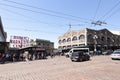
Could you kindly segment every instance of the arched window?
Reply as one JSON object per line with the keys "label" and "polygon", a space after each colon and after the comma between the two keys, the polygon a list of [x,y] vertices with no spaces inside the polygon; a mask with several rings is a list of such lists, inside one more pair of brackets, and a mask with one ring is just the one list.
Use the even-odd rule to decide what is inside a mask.
{"label": "arched window", "polygon": [[88,34],[88,38],[93,38],[93,35],[92,34]]}
{"label": "arched window", "polygon": [[58,43],[61,44],[61,40],[60,39]]}
{"label": "arched window", "polygon": [[67,42],[70,42],[71,40],[71,38],[69,38],[68,37]]}
{"label": "arched window", "polygon": [[62,39],[64,40],[61,42],[65,43],[66,41],[66,39]]}
{"label": "arched window", "polygon": [[81,39],[85,39],[85,36],[84,35],[80,35],[79,37],[79,41]]}
{"label": "arched window", "polygon": [[88,34],[87,38],[88,38],[91,43],[93,40],[93,34],[89,33],[91,34]]}
{"label": "arched window", "polygon": [[72,41],[78,40],[77,39],[77,37],[75,35],[72,39]]}

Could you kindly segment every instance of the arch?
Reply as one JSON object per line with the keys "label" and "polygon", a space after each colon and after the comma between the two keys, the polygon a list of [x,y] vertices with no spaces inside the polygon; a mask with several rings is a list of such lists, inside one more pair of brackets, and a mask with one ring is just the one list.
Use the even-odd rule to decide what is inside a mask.
{"label": "arch", "polygon": [[79,41],[81,39],[85,39],[85,34],[84,36],[83,34],[79,36]]}
{"label": "arch", "polygon": [[67,42],[70,42],[71,40],[71,38],[69,38],[68,37]]}
{"label": "arch", "polygon": [[77,36],[75,36],[72,38],[72,42],[73,41],[77,40]]}
{"label": "arch", "polygon": [[93,40],[93,34],[89,33],[91,34],[88,34],[87,38],[88,36],[88,39]]}
{"label": "arch", "polygon": [[65,43],[66,41],[66,39],[62,39],[64,40],[61,42]]}
{"label": "arch", "polygon": [[58,42],[60,45],[62,41],[60,40]]}

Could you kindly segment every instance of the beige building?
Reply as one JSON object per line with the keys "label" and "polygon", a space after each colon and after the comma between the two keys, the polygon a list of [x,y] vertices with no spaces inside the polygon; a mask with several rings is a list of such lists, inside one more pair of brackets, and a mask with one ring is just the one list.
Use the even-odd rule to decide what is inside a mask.
{"label": "beige building", "polygon": [[77,30],[71,30],[65,33],[64,35],[60,36],[59,36],[58,40],[59,38],[58,45],[59,43],[58,48],[63,50],[64,49],[69,49],[75,46],[80,47],[86,47],[84,46],[91,48],[89,49],[94,50],[98,49],[96,50],[100,49],[98,50],[109,49],[115,49],[120,47],[120,35],[116,35],[112,33],[108,30],[106,29],[96,30],[85,28],[87,29]]}
{"label": "beige building", "polygon": [[36,39],[34,42],[34,40],[30,40],[30,44],[28,44],[32,47],[36,46],[42,48],[44,48],[45,49],[47,53],[52,53],[54,49],[54,43],[49,41],[49,40],[40,39]]}

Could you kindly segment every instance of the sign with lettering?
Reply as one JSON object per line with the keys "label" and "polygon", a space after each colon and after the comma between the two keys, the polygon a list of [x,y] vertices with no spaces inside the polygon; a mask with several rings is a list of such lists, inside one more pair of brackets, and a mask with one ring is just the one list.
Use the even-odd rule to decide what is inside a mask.
{"label": "sign with lettering", "polygon": [[19,48],[23,48],[28,46],[29,42],[29,37],[19,36],[11,36],[10,39],[10,47]]}

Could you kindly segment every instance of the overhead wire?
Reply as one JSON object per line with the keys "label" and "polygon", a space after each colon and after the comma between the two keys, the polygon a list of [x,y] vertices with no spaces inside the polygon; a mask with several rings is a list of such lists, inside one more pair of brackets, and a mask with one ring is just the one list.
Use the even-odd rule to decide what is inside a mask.
{"label": "overhead wire", "polygon": [[[101,2],[101,0],[99,0],[98,3],[97,7],[95,11],[94,18],[93,16],[93,21],[92,21],[93,23],[97,15]],[[92,23],[91,26],[92,28]]]}
{"label": "overhead wire", "polygon": [[101,3],[101,0],[99,0],[98,5],[96,9],[95,14],[93,18],[93,21],[96,17]]}
{"label": "overhead wire", "polygon": [[[120,8],[113,12],[112,12],[115,8],[119,6],[120,2],[119,0],[117,3],[118,4],[116,4],[109,10],[107,11],[109,12],[107,12],[99,19],[103,18],[103,21],[100,22],[104,22],[107,23],[105,21],[114,15],[115,15],[115,14]],[[99,6],[101,1],[99,1],[98,8]],[[96,13],[95,16],[94,18],[96,17]],[[109,25],[108,22],[107,25]],[[97,10],[98,10],[98,9],[97,8]],[[96,12],[97,14],[97,11]],[[110,15],[109,16],[109,14],[110,14]],[[95,19],[93,19],[93,20],[94,20]],[[105,25],[104,24],[104,26],[105,26]]]}
{"label": "overhead wire", "polygon": [[61,34],[63,33],[55,32],[49,32],[51,31],[47,32],[49,31],[38,30],[28,29],[23,28],[25,29],[21,28],[6,28],[9,30],[15,30],[22,31],[20,30],[24,31],[37,32],[48,33],[57,34]]}
{"label": "overhead wire", "polygon": [[[120,5],[120,1],[117,2],[110,10],[107,11],[101,18],[103,18],[103,21],[105,21],[106,22],[106,20],[107,20],[112,17],[113,15],[115,15],[115,13],[117,13],[120,10],[120,8],[119,9],[115,10]],[[114,30],[115,26],[117,26],[120,27],[120,26],[107,23],[107,25],[111,26],[111,28],[113,28]],[[114,11],[115,10],[115,11]],[[114,11],[114,12],[113,11]],[[108,26],[107,27],[108,27]]]}
{"label": "overhead wire", "polygon": [[[10,7],[19,9],[32,12],[35,13],[39,13],[40,14],[52,16],[61,18],[66,19],[72,20],[75,21],[79,21],[81,20],[70,18],[61,16],[48,13],[44,12],[38,11],[33,10],[20,7],[14,6],[8,4],[0,3],[1,5],[5,6],[9,6]],[[86,23],[88,22],[80,21]]]}
{"label": "overhead wire", "polygon": [[[59,25],[56,23],[49,23],[44,21],[38,20],[35,19],[35,18],[25,15],[22,14],[18,12],[14,11],[4,8],[1,7],[1,9],[14,14],[21,16],[28,19],[33,21],[33,22],[46,24],[49,25],[51,25],[62,26],[64,25]],[[22,20],[23,20],[23,19],[22,18]]]}
{"label": "overhead wire", "polygon": [[60,12],[55,11],[42,8],[38,7],[25,4],[16,2],[15,1],[7,0],[2,0],[5,1],[16,4],[24,6],[33,8],[37,9],[48,12],[61,15],[67,16],[75,18],[87,20],[92,20],[90,19],[84,18],[76,16],[75,16],[68,14],[67,14]]}
{"label": "overhead wire", "polygon": [[114,6],[103,15],[100,19],[103,18],[101,19],[105,18],[104,21],[106,18],[105,17],[109,15],[118,5],[119,7],[120,1],[118,1]]}
{"label": "overhead wire", "polygon": [[[17,12],[9,10],[10,9],[2,8],[2,7],[0,8],[8,12],[18,15],[23,16],[25,18],[31,19],[33,21],[44,24],[51,25],[62,26],[58,28],[64,29],[61,27],[64,25],[59,25],[55,23],[50,23],[38,20],[37,20],[32,17],[27,16]],[[13,30],[15,29],[14,27]],[[20,30],[22,29],[17,29]],[[8,28],[7,27],[7,29],[8,29]],[[26,30],[27,30],[27,29],[26,28]],[[29,29],[29,31],[30,31],[30,30]]]}
{"label": "overhead wire", "polygon": [[[73,16],[73,15],[65,14],[60,12],[52,11],[52,10],[44,9],[44,8],[35,7],[35,6],[27,5],[28,4],[18,3],[19,2],[11,1],[11,0],[3,0],[3,1],[11,2],[11,3],[15,3],[16,4],[22,5],[27,7],[35,8],[36,9],[42,10],[47,12],[55,13],[55,14],[60,14],[61,15],[69,16],[74,18],[80,18],[81,17]],[[2,5],[4,5],[4,6],[9,6],[9,7],[18,8],[18,9],[26,10],[27,11],[35,12],[35,13],[41,13],[46,15],[49,15],[49,16],[60,17],[60,18],[64,18],[64,19],[70,19],[65,17],[59,16],[57,15],[50,14],[48,13],[47,14],[43,12],[40,12],[40,11],[34,11],[35,10],[25,9],[26,8],[16,7],[16,6],[11,6],[12,5],[4,4],[2,3]],[[98,5],[94,16],[93,21],[95,18],[97,14],[101,2],[101,0],[99,0]],[[120,1],[113,8],[109,10],[108,12],[104,15],[105,16],[106,14],[109,13],[109,11],[113,10],[114,8],[117,7],[117,5],[119,5]],[[84,17],[83,19],[85,19],[85,20],[91,20],[91,19],[85,19]],[[88,23],[88,22],[85,22],[85,23]],[[72,19],[73,21],[74,19]],[[82,18],[81,18],[82,19]],[[71,19],[70,20],[71,20]],[[76,20],[76,19],[75,19]]]}
{"label": "overhead wire", "polygon": [[120,8],[118,9],[113,12],[107,17],[103,20],[105,21],[110,18],[117,13],[120,9]]}
{"label": "overhead wire", "polygon": [[[27,10],[27,11],[35,12],[35,13],[42,13],[38,11],[34,11],[35,10],[25,9],[26,8],[16,7],[16,6],[8,5],[8,4],[0,3],[1,5],[4,5],[4,6],[9,6],[9,7],[18,8],[18,9]],[[12,12],[12,13],[16,14],[17,13],[18,15],[21,15],[21,16],[27,17],[27,18],[33,19],[32,17],[29,17],[24,15],[17,12],[14,12],[10,10],[6,10],[6,11]],[[40,23],[44,23],[44,24],[50,24],[45,22],[47,22],[39,21]],[[63,18],[71,20],[71,19],[65,17],[62,17]],[[89,23],[89,22],[83,22],[83,23]],[[57,17],[61,17],[61,16],[57,16]],[[75,20],[76,21],[75,19],[72,19],[72,20]],[[60,25],[60,26],[63,26],[63,25]],[[52,16],[54,16],[53,14]],[[51,15],[50,15],[51,16]],[[56,16],[55,17],[56,17]],[[78,20],[77,20],[78,21]]]}

